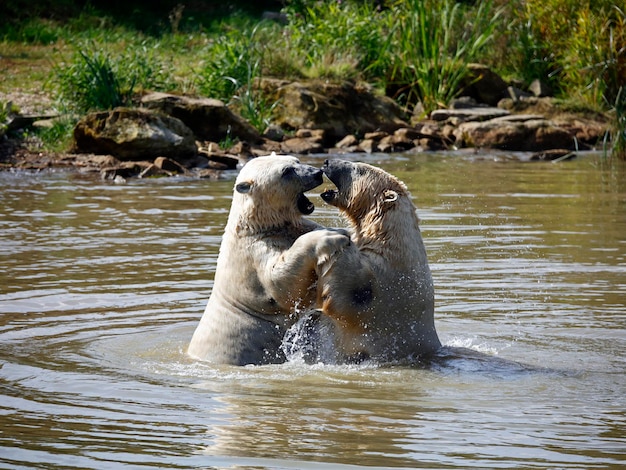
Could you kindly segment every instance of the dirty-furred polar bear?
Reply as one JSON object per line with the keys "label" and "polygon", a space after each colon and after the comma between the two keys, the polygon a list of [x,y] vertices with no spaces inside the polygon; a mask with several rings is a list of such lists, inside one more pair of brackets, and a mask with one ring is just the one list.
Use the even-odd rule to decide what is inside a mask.
{"label": "dirty-furred polar bear", "polygon": [[286,360],[280,346],[285,332],[295,320],[294,312],[300,308],[312,307],[316,299],[315,287],[317,266],[351,243],[345,231],[325,229],[302,216],[313,212],[313,206],[303,193],[323,184],[322,170],[301,163],[293,156],[272,156],[254,158],[244,165],[236,180],[231,208],[221,243],[213,287],[206,309],[192,337],[188,350],[190,356],[215,363],[236,365],[278,363]]}
{"label": "dirty-furred polar bear", "polygon": [[434,288],[415,208],[405,184],[387,172],[368,164],[337,160],[327,160],[322,169],[337,188],[322,193],[322,199],[339,209],[351,227],[352,244],[344,245],[342,251],[318,266],[318,303],[322,316],[306,320],[308,333],[315,332],[309,340],[312,351],[313,360],[336,362],[350,362],[368,359],[377,363],[400,362],[414,362],[437,351],[441,346],[434,324]]}

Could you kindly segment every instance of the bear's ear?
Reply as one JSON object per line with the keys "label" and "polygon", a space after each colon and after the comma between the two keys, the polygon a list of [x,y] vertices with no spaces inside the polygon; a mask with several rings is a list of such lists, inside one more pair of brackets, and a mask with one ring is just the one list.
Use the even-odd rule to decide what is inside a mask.
{"label": "bear's ear", "polygon": [[395,190],[388,189],[383,192],[384,200],[384,202],[388,203],[389,202],[393,202],[397,200],[398,198],[398,194]]}
{"label": "bear's ear", "polygon": [[246,181],[239,183],[235,186],[236,191],[239,193],[244,194],[249,192],[252,186],[252,182]]}

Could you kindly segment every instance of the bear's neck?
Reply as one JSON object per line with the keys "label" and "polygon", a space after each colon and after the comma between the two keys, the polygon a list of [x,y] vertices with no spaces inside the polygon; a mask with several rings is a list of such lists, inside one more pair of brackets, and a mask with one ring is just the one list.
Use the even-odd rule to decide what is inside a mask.
{"label": "bear's neck", "polygon": [[397,259],[398,264],[413,263],[413,252],[408,253],[404,250],[399,250],[392,248],[414,243],[421,243],[421,239],[415,241],[415,233],[419,231],[418,218],[413,209],[411,212],[400,217],[392,212],[385,213],[377,212],[368,213],[362,219],[350,219],[354,229],[353,235],[354,241],[360,250],[370,251],[388,259]]}
{"label": "bear's neck", "polygon": [[298,231],[303,224],[302,216],[290,216],[284,213],[278,214],[267,214],[263,217],[247,216],[244,213],[236,217],[230,217],[226,229],[235,233],[239,236],[254,236],[261,235],[264,237],[270,237],[288,231]]}
{"label": "bear's neck", "polygon": [[292,228],[296,229],[303,224],[303,218],[299,211],[294,207],[269,208],[261,204],[254,204],[253,201],[235,197],[232,204],[227,224],[226,230],[233,232],[240,236],[263,234],[261,235],[265,236],[271,232],[278,233]]}

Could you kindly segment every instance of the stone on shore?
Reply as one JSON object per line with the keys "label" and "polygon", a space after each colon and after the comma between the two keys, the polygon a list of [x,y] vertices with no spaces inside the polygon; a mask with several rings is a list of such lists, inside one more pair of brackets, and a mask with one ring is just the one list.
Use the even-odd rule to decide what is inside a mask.
{"label": "stone on shore", "polygon": [[552,121],[534,116],[507,116],[480,122],[467,122],[460,124],[454,133],[457,144],[461,143],[467,147],[491,148],[514,151],[536,151],[556,148],[575,149],[575,144],[573,136],[565,130],[555,125]]}
{"label": "stone on shore", "polygon": [[507,89],[509,85],[496,73],[486,66],[481,64],[473,63],[468,64],[468,72],[461,89],[464,95],[471,96],[479,102],[484,103],[490,106],[496,106],[500,100],[507,96]]}
{"label": "stone on shore", "polygon": [[194,98],[157,92],[142,97],[141,102],[142,106],[155,110],[181,120],[187,127],[191,129],[199,140],[219,142],[227,138],[235,138],[255,144],[261,140],[261,135],[253,126],[240,116],[229,109],[222,101],[208,98]]}
{"label": "stone on shore", "polygon": [[336,84],[323,81],[295,82],[266,78],[258,79],[255,86],[266,98],[267,102],[279,102],[280,106],[274,108],[272,122],[287,130],[304,129],[324,129],[326,140],[323,145],[332,144],[347,135],[370,132],[378,130],[392,132],[396,129],[407,126],[405,114],[399,105],[390,98],[375,94],[371,87],[347,82]]}
{"label": "stone on shore", "polygon": [[161,156],[177,159],[185,159],[198,153],[193,132],[178,119],[149,110],[124,108],[117,108],[111,111],[97,112],[89,114],[79,121],[74,130],[75,152],[80,153],[90,153],[104,155],[112,155],[123,161],[153,160],[157,157]]}

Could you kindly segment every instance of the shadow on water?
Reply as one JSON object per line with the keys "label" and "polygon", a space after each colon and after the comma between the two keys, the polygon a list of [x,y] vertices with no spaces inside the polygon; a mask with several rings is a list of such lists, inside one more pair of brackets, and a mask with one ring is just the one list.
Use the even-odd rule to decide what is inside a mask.
{"label": "shadow on water", "polygon": [[480,374],[490,377],[488,378],[514,379],[522,375],[540,373],[555,373],[559,374],[564,372],[522,363],[464,347],[443,346],[434,356],[424,361],[422,366],[431,370],[444,375],[461,374]]}

